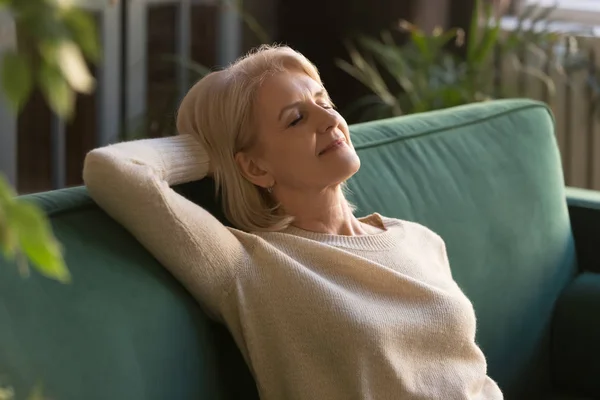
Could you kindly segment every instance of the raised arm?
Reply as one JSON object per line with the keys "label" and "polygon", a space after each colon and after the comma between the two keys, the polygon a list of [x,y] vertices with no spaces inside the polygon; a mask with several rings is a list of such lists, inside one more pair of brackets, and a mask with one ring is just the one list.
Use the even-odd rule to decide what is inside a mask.
{"label": "raised arm", "polygon": [[198,299],[206,306],[211,313],[217,315],[221,297],[246,256],[246,249],[231,232],[207,211],[175,192],[170,186],[203,178],[208,170],[208,156],[197,140],[188,134],[173,137],[141,140],[121,143],[93,150],[86,157],[83,174],[84,181],[92,198],[112,217],[130,232]]}

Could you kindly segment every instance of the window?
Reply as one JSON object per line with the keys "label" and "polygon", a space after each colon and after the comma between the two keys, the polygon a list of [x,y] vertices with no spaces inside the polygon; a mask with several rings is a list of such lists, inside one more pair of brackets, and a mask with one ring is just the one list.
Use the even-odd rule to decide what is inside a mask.
{"label": "window", "polygon": [[572,22],[595,26],[600,25],[600,0],[520,0],[518,6],[521,10],[529,5],[536,4],[543,7],[552,7],[556,6],[557,8],[553,15],[555,19],[567,22]]}

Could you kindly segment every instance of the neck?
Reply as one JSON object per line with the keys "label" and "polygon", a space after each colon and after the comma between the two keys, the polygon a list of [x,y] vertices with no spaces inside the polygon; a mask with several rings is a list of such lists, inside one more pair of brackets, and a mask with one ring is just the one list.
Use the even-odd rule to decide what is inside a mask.
{"label": "neck", "polygon": [[294,216],[293,226],[307,231],[337,235],[345,235],[349,236],[370,234],[369,229],[354,216],[351,208],[344,196],[340,184],[322,191],[317,192],[297,191],[291,191],[287,193],[278,193],[277,196],[287,214]]}

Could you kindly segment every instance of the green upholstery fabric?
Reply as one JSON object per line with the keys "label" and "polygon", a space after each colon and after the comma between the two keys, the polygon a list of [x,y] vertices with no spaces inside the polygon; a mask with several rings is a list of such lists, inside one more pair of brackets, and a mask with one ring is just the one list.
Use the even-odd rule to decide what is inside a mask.
{"label": "green upholstery fabric", "polygon": [[[386,215],[421,222],[441,235],[446,241],[454,277],[474,304],[478,319],[478,341],[487,356],[490,375],[500,384],[508,399],[551,399],[550,327],[553,310],[559,294],[572,280],[577,271],[559,159],[550,114],[543,104],[522,100],[492,102],[352,126],[353,137],[364,166],[349,183],[352,201],[359,207],[359,215],[376,211]],[[257,395],[250,375],[226,330],[207,319],[189,295],[133,238],[91,202],[83,189],[77,188],[29,197],[43,205],[51,217],[54,230],[66,248],[67,260],[75,281],[70,286],[60,285],[35,275],[25,281],[15,271],[0,260],[0,383],[11,381],[21,396],[38,381],[42,381],[49,396],[56,400],[105,399],[117,400],[168,399],[254,399]],[[212,193],[212,182],[208,179],[176,188],[224,220]]]}
{"label": "green upholstery fabric", "polygon": [[490,374],[499,384],[509,399],[543,397],[540,390],[548,385],[550,324],[554,302],[575,271],[574,254],[558,153],[553,134],[553,121],[545,106],[527,101],[501,101],[493,103],[473,105],[432,113],[354,126],[354,139],[364,165],[350,184],[353,199],[362,214],[377,211],[385,215],[421,222],[441,235],[446,242],[454,278],[474,304],[478,321],[478,342],[487,356]]}
{"label": "green upholstery fabric", "polygon": [[553,348],[553,363],[557,386],[570,392],[597,398],[600,393],[600,274],[587,272],[580,275],[565,290],[557,305],[554,323]]}
{"label": "green upholstery fabric", "polygon": [[47,395],[56,400],[229,399],[253,399],[254,383],[234,343],[224,328],[212,322],[201,313],[192,297],[122,228],[96,207],[83,189],[79,188],[28,197],[47,209],[58,239],[66,246],[66,261],[73,275],[73,284],[61,285],[33,274],[24,281],[13,268],[0,261],[0,384],[10,382],[15,388],[18,400],[25,399],[25,394],[39,382],[43,383]]}
{"label": "green upholstery fabric", "polygon": [[385,215],[417,221],[429,227],[442,236],[446,242],[454,278],[474,304],[478,321],[478,342],[487,356],[490,374],[499,384],[509,399],[543,397],[541,391],[550,381],[549,358],[550,322],[555,301],[562,289],[573,277],[575,270],[574,253],[558,152],[553,134],[553,122],[547,109],[542,105],[526,101],[501,101],[490,104],[481,104],[354,127],[354,139],[364,165],[349,185],[354,202],[362,214],[377,211]]}

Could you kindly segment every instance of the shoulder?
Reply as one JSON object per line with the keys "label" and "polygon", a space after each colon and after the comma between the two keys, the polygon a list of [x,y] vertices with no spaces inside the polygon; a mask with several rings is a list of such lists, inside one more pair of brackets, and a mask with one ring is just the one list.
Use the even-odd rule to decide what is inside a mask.
{"label": "shoulder", "polygon": [[450,267],[445,240],[438,234],[428,227],[422,224],[416,222],[392,218],[381,217],[386,227],[390,226],[390,229],[401,229],[403,232],[403,238],[408,242],[411,247],[429,255],[438,263],[444,267],[442,267],[452,278],[452,273]]}
{"label": "shoulder", "polygon": [[445,246],[444,241],[440,235],[428,227],[422,224],[417,222],[383,216],[379,214],[376,214],[380,219],[383,225],[387,229],[393,229],[402,231],[408,237],[416,240],[423,241],[438,246]]}

